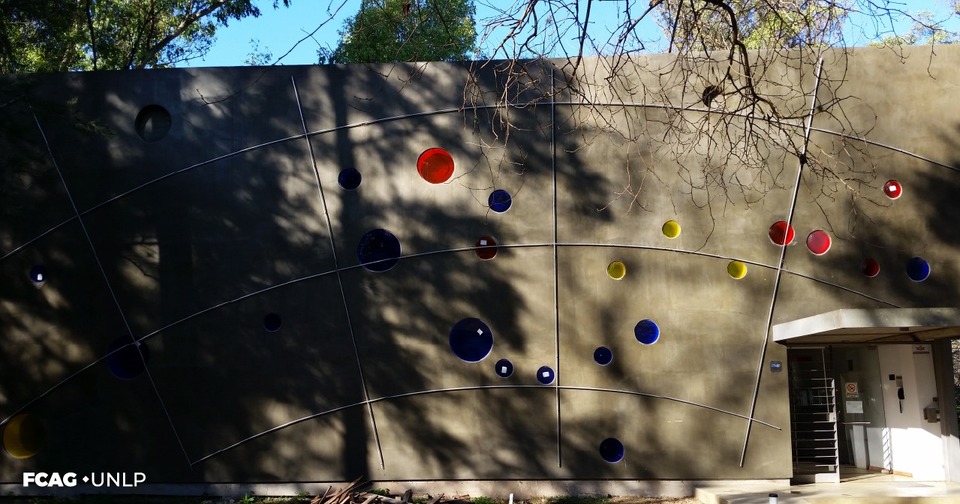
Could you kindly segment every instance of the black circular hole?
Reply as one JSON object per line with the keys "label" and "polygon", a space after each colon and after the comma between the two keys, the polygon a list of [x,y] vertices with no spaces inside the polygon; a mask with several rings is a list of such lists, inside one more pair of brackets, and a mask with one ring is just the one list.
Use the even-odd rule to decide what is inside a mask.
{"label": "black circular hole", "polygon": [[466,318],[456,323],[450,331],[449,342],[452,350],[457,357],[467,362],[478,362],[487,357],[493,348],[494,336],[488,325],[477,318]]}
{"label": "black circular hole", "polygon": [[512,375],[514,371],[514,367],[511,361],[505,358],[497,361],[495,365],[495,370],[496,374],[502,378],[508,378]]}
{"label": "black circular hole", "polygon": [[264,318],[263,324],[265,329],[270,332],[275,332],[279,330],[281,326],[282,322],[281,318],[278,314],[274,313],[268,313]]}
{"label": "black circular hole", "polygon": [[135,378],[145,371],[145,363],[149,361],[149,349],[145,343],[139,342],[133,342],[130,336],[123,336],[113,341],[108,348],[108,355],[106,360],[108,367],[113,375],[118,378],[128,380]]}
{"label": "black circular hole", "polygon": [[544,385],[548,385],[553,383],[556,377],[554,370],[548,366],[543,366],[538,369],[537,374],[537,378],[538,382]]}
{"label": "black circular hole", "polygon": [[600,443],[599,450],[601,456],[606,462],[615,463],[623,459],[625,452],[624,446],[617,438],[607,438]]}
{"label": "black circular hole", "polygon": [[344,189],[350,191],[355,190],[360,186],[362,179],[361,173],[356,168],[348,168],[341,171],[338,177],[338,184]]}
{"label": "black circular hole", "polygon": [[31,268],[29,275],[32,282],[39,284],[45,282],[47,277],[45,267],[41,265],[36,265]]}
{"label": "black circular hole", "polygon": [[169,133],[172,123],[172,119],[170,113],[163,107],[159,105],[153,104],[147,106],[140,110],[135,120],[135,128],[138,135],[144,140],[150,142],[157,141],[163,138]]}
{"label": "black circular hole", "polygon": [[613,359],[613,354],[611,349],[604,346],[600,346],[595,350],[594,355],[594,359],[596,363],[602,366],[605,366],[611,363]]}
{"label": "black circular hole", "polygon": [[362,237],[358,246],[358,257],[361,264],[367,270],[375,272],[384,272],[394,267],[399,261],[401,254],[401,246],[399,240],[389,231],[382,229],[376,229],[367,233]]}

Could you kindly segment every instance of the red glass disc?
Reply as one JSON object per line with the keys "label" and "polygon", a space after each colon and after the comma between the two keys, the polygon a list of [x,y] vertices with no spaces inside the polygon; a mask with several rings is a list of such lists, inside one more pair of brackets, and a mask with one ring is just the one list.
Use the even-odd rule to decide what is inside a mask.
{"label": "red glass disc", "polygon": [[417,163],[417,170],[421,177],[428,182],[434,184],[439,184],[448,181],[451,177],[454,171],[454,161],[450,153],[441,148],[434,147],[426,150],[419,156]]}
{"label": "red glass disc", "polygon": [[483,260],[488,260],[492,259],[497,255],[498,249],[496,240],[490,236],[483,236],[476,242],[475,249],[477,257]]}
{"label": "red glass disc", "polygon": [[888,180],[883,187],[883,191],[888,198],[893,199],[897,199],[901,196],[902,192],[902,186],[898,181],[894,180]]}
{"label": "red glass disc", "polygon": [[815,230],[808,235],[806,242],[807,247],[810,251],[812,253],[819,256],[825,254],[831,248],[832,241],[829,235],[824,230]]}
{"label": "red glass disc", "polygon": [[793,227],[789,225],[784,221],[778,221],[772,225],[769,230],[769,238],[774,244],[782,246],[792,243],[795,237],[795,231]]}

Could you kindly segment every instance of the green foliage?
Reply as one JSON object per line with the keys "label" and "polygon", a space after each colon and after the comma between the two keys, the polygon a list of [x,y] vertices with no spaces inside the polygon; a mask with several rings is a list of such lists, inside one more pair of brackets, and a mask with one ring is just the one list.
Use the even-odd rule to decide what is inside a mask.
{"label": "green foliage", "polygon": [[249,494],[246,494],[236,502],[239,504],[253,504],[257,501],[256,500],[254,496]]}
{"label": "green foliage", "polygon": [[800,0],[731,0],[723,2],[706,0],[664,0],[658,7],[658,22],[671,42],[671,47],[683,50],[710,51],[730,48],[735,26],[737,38],[748,49],[773,48],[788,48],[801,46],[828,45],[840,40],[842,25],[846,18],[847,11],[828,2],[811,2]]}
{"label": "green foliage", "polygon": [[912,16],[913,22],[910,29],[907,33],[900,35],[895,34],[884,37],[880,42],[871,42],[870,46],[900,46],[920,44],[950,44],[958,42],[956,37],[942,27],[942,23],[936,20],[931,12],[927,11],[920,11]]}
{"label": "green foliage", "polygon": [[[166,67],[201,56],[206,53],[212,44],[217,27],[226,26],[229,21],[259,15],[260,11],[252,0],[99,0],[74,1],[54,0],[0,0],[0,73],[147,68]],[[273,6],[288,5],[291,0],[274,0]]]}
{"label": "green foliage", "polygon": [[359,12],[345,22],[344,28],[340,32],[341,40],[335,51],[320,50],[320,63],[372,63],[426,61],[456,61],[470,59],[475,52],[476,30],[474,21],[475,9],[472,0],[363,0]]}
{"label": "green foliage", "polygon": [[472,504],[503,504],[503,501],[498,500],[490,497],[482,496],[477,497],[469,499]]}

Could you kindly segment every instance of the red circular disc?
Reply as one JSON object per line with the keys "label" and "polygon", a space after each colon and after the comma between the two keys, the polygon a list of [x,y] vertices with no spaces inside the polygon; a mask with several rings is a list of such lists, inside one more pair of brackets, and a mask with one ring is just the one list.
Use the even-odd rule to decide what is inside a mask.
{"label": "red circular disc", "polygon": [[830,249],[832,241],[829,235],[824,230],[815,230],[808,235],[806,242],[807,247],[810,251],[812,253],[819,256],[825,254]]}
{"label": "red circular disc", "polygon": [[426,150],[419,157],[417,163],[417,170],[421,177],[428,182],[434,184],[439,184],[448,181],[454,172],[454,160],[450,153],[441,148],[434,147]]}
{"label": "red circular disc", "polygon": [[891,199],[897,199],[901,196],[902,192],[902,186],[898,181],[894,180],[888,180],[883,187],[883,191],[885,195]]}
{"label": "red circular disc", "polygon": [[498,249],[496,240],[490,236],[482,236],[476,243],[475,248],[476,246],[475,252],[478,258],[485,260],[493,259],[497,255]]}
{"label": "red circular disc", "polygon": [[867,258],[862,261],[861,266],[861,272],[866,276],[872,278],[877,276],[879,272],[880,268],[878,261],[873,258]]}
{"label": "red circular disc", "polygon": [[770,227],[768,235],[770,239],[774,244],[782,246],[792,243],[795,237],[795,231],[793,227],[789,225],[784,221],[778,221]]}

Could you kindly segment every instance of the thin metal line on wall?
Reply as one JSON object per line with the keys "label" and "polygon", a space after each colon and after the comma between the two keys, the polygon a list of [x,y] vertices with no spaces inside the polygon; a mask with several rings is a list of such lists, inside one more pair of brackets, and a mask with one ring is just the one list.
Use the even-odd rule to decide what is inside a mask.
{"label": "thin metal line on wall", "polygon": [[301,102],[295,79],[292,75],[291,80],[304,133],[304,137],[307,142],[309,153],[322,206],[324,219],[327,226],[338,286],[348,327],[349,334],[358,370],[359,377],[364,399],[367,403],[367,408],[378,453],[380,467],[382,471],[385,467],[385,462],[375,416],[372,405],[369,401],[369,394],[361,360],[351,316],[344,288],[341,271],[339,265],[333,228],[314,151],[303,113]]}
{"label": "thin metal line on wall", "polygon": [[[57,173],[71,206],[100,272],[112,300],[121,318],[131,343],[124,345],[120,349],[133,345],[153,389],[181,450],[188,463],[190,459],[160,392],[153,378],[146,360],[140,348],[140,344],[135,337],[126,315],[121,305],[101,260],[96,247],[76,205],[74,198],[52,149],[47,137],[35,113],[33,117],[40,133],[51,162]],[[117,349],[109,355],[121,350]],[[89,366],[82,368],[86,370]]]}
{"label": "thin metal line on wall", "polygon": [[[752,260],[694,250],[684,250],[659,246],[628,244],[596,243],[583,242],[579,243],[563,242],[555,243],[541,242],[543,243],[499,244],[499,248],[521,249],[526,248],[568,247],[609,248],[677,253],[727,261],[735,259],[749,265],[775,270],[775,266]],[[360,268],[363,265],[357,264],[295,278],[254,291],[212,305],[149,332],[136,340],[141,342],[207,313],[275,290],[323,277]],[[842,285],[785,268],[781,268],[781,272],[835,288],[896,308],[897,304]],[[114,352],[101,357],[52,386],[41,394],[15,410],[7,418],[0,420],[0,426],[4,425],[11,418],[42,398],[48,395],[74,377],[105,359]],[[436,250],[411,254],[401,256],[401,261],[450,253],[475,252],[476,246]],[[373,261],[366,264],[374,264],[380,261]]]}
{"label": "thin metal line on wall", "polygon": [[[288,421],[252,435],[191,462],[191,465],[195,465],[246,443],[291,426],[313,419],[336,413],[350,408],[362,406],[368,404],[427,395],[472,391],[535,389],[549,390],[549,387],[537,384],[514,384],[512,385],[488,385],[453,387],[399,393],[335,407]],[[665,400],[703,409],[757,423],[769,428],[782,431],[782,427],[760,420],[749,418],[741,414],[720,408],[680,398],[659,394],[627,390],[580,386],[566,386],[558,385],[558,389],[574,391],[609,393]]]}
{"label": "thin metal line on wall", "polygon": [[[785,242],[780,248],[773,291],[770,302],[763,340],[761,346],[754,387],[748,415],[752,417],[755,413],[769,340],[773,322],[774,312],[781,282],[787,246]],[[806,163],[806,154],[810,136],[813,117],[816,111],[817,98],[821,77],[823,58],[819,57],[815,73],[815,81],[808,114],[805,121],[804,140],[798,160],[798,168],[786,221],[785,238],[791,229],[797,201],[804,167]],[[740,468],[744,466],[747,448],[751,431],[752,423],[748,422],[745,431],[739,464]]]}
{"label": "thin metal line on wall", "polygon": [[555,68],[550,65],[551,79],[550,123],[551,133],[551,138],[550,142],[553,201],[553,248],[554,289],[554,311],[555,353],[555,380],[557,427],[557,461],[558,467],[562,467],[562,427],[561,404],[560,383],[562,375],[560,364],[560,346],[559,268],[558,247],[559,235],[558,212],[557,155],[556,135],[557,131],[556,122],[556,76]]}
{"label": "thin metal line on wall", "polygon": [[[97,209],[156,183],[179,174],[258,149],[302,138],[303,134],[292,136],[261,143],[190,165],[145,182],[111,197],[79,213],[81,217]],[[309,136],[328,134],[345,129],[355,128],[388,122],[413,118],[483,109],[508,107],[507,105],[497,104],[493,105],[475,105],[406,114],[376,119],[309,132]],[[694,106],[686,107],[637,103],[552,101],[552,105],[626,107],[659,109],[677,111],[705,112],[746,118],[746,114],[726,111],[713,111]],[[860,136],[810,126],[807,131],[813,131],[859,141],[921,160],[937,166],[955,171],[960,171],[958,167],[926,157],[908,150],[868,139]],[[55,225],[0,256],[0,262],[55,230],[71,222],[77,216],[73,216]],[[804,126],[790,123],[785,123],[781,125],[798,128]]]}

